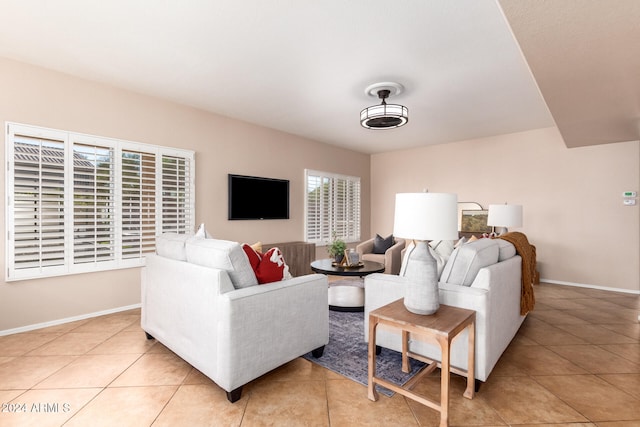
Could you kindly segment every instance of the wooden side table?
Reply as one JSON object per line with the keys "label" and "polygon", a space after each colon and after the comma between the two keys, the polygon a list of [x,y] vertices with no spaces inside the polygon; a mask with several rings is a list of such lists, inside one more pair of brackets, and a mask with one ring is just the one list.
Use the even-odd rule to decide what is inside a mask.
{"label": "wooden side table", "polygon": [[[368,376],[368,399],[375,401],[379,398],[374,384],[380,385],[405,396],[440,412],[441,418],[440,427],[448,426],[449,403],[450,363],[450,352],[452,340],[465,329],[469,330],[469,339],[468,368],[467,372],[455,370],[467,377],[467,386],[463,396],[470,399],[474,398],[475,358],[475,311],[445,305],[441,305],[438,311],[432,315],[420,315],[409,312],[405,307],[402,299],[394,302],[370,312],[369,317]],[[379,325],[400,329],[402,336],[402,372],[409,372],[409,357],[429,363],[422,370],[402,387],[381,378],[375,376],[376,360],[376,330]],[[408,348],[408,342],[410,338],[431,342],[440,346],[442,355],[441,366],[441,396],[440,403],[410,390],[421,378],[430,373],[438,366],[438,362],[410,352]]]}

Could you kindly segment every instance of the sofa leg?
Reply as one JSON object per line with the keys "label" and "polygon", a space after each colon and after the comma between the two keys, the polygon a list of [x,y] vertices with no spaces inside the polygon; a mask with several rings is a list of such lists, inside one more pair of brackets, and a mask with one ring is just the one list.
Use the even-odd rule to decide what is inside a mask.
{"label": "sofa leg", "polygon": [[382,350],[382,347],[377,345],[376,346],[375,353],[376,355],[380,355]]}
{"label": "sofa leg", "polygon": [[480,388],[483,383],[483,382],[477,379],[474,379],[474,388],[476,393],[479,392]]}
{"label": "sofa leg", "polygon": [[146,337],[149,340],[154,339],[154,337],[145,331]]}
{"label": "sofa leg", "polygon": [[234,403],[240,399],[241,398],[242,390],[242,386],[239,387],[231,391],[226,391],[227,398],[229,402]]}
{"label": "sofa leg", "polygon": [[322,346],[311,351],[314,358],[320,358],[323,354],[325,346]]}

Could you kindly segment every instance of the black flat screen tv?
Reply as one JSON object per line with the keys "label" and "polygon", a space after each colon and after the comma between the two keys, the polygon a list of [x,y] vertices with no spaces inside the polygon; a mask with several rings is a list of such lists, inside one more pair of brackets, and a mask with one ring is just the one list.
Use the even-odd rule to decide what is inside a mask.
{"label": "black flat screen tv", "polygon": [[289,219],[289,180],[229,174],[228,177],[228,220],[246,220]]}

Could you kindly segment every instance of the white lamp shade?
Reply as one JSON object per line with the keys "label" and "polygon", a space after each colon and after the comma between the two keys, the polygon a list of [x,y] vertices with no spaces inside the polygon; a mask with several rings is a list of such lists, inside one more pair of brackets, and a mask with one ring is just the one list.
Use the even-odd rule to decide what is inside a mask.
{"label": "white lamp shade", "polygon": [[487,225],[499,227],[521,227],[523,222],[523,210],[522,205],[496,204],[489,204]]}
{"label": "white lamp shade", "polygon": [[458,240],[457,198],[457,194],[443,193],[400,193],[396,195],[394,225],[394,236],[408,239],[421,240]]}

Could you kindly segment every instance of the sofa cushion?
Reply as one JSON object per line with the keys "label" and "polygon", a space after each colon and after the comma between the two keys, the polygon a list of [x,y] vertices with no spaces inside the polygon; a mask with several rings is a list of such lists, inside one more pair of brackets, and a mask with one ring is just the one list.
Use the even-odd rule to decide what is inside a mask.
{"label": "sofa cushion", "polygon": [[498,262],[501,262],[507,259],[511,258],[516,255],[516,251],[515,247],[512,243],[502,239],[494,239],[497,241],[499,248],[499,253]]}
{"label": "sofa cushion", "polygon": [[172,259],[183,261],[187,260],[185,248],[185,242],[193,236],[190,234],[164,233],[156,238],[156,253],[161,256]]}
{"label": "sofa cushion", "polygon": [[473,242],[465,244],[455,249],[444,268],[440,281],[455,285],[470,286],[473,282],[479,270],[484,267],[497,263],[499,254],[499,245],[494,239],[479,239]]}
{"label": "sofa cushion", "polygon": [[394,244],[394,240],[393,235],[391,235],[385,238],[382,237],[377,233],[373,243],[373,254],[383,254]]}
{"label": "sofa cushion", "polygon": [[258,283],[248,258],[239,243],[230,241],[214,239],[204,239],[192,238],[187,240],[185,245],[187,261],[199,265],[211,268],[226,270],[233,284],[236,289],[257,285]]}

